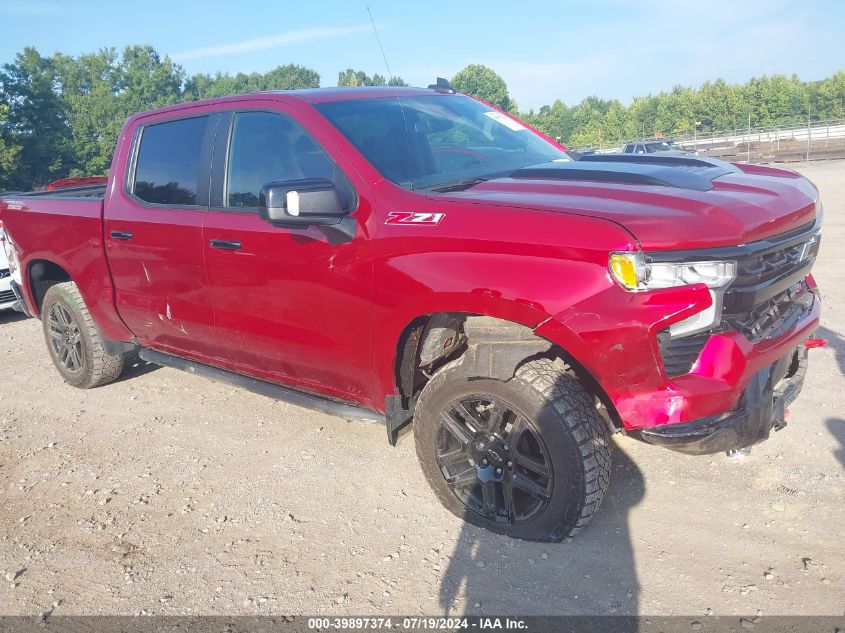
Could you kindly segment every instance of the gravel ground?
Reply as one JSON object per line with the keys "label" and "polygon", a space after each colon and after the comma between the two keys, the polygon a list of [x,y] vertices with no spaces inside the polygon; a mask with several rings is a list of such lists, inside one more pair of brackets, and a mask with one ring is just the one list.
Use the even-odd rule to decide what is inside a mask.
{"label": "gravel ground", "polygon": [[572,542],[556,545],[518,542],[467,526],[439,506],[417,467],[410,435],[391,449],[382,426],[341,420],[167,369],[139,365],[117,383],[87,392],[64,385],[50,363],[37,321],[0,314],[0,608],[2,614],[33,614],[53,610],[55,614],[574,614],[844,614],[845,584],[842,507],[845,494],[845,380],[845,291],[836,283],[845,262],[840,244],[845,238],[845,161],[799,166],[819,187],[826,205],[825,233],[816,273],[825,303],[822,334],[831,346],[813,352],[805,391],[792,407],[788,426],[739,462],[722,456],[686,457],[617,436],[611,490],[595,521]]}

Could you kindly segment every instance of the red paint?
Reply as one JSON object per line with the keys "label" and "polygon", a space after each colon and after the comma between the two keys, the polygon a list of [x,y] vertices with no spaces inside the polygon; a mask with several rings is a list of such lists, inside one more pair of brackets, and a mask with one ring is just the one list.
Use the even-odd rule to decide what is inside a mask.
{"label": "red paint", "polygon": [[812,339],[807,339],[804,344],[807,349],[812,349],[824,347],[828,344],[826,339],[816,338]]}
{"label": "red paint", "polygon": [[[710,295],[702,285],[632,294],[612,282],[606,269],[610,251],[637,249],[687,249],[737,244],[776,235],[811,221],[816,215],[814,186],[787,170],[749,166],[717,179],[711,192],[594,182],[497,179],[458,193],[429,194],[407,191],[384,179],[311,104],[322,101],[394,96],[394,88],[263,93],[174,106],[130,118],[119,139],[104,200],[12,197],[0,202],[0,213],[19,249],[24,271],[41,258],[61,266],[72,276],[103,333],[114,340],[137,340],[150,347],[385,411],[385,397],[396,392],[394,364],[401,332],[418,316],[443,311],[483,314],[521,323],[563,348],[591,373],[611,399],[628,428],[682,422],[730,410],[752,374],[802,343],[819,325],[819,307],[781,337],[752,345],[735,331],[713,336],[690,374],[669,380],[663,371],[656,341],[657,332],[709,305]],[[332,156],[358,193],[357,232],[350,242],[332,246],[318,229],[276,229],[254,215],[199,209],[170,209],[142,206],[123,192],[131,141],[138,124],[188,114],[242,108],[275,110],[296,118]],[[239,252],[210,249],[211,239],[241,240]],[[133,232],[129,243],[110,238],[112,230]],[[29,308],[37,313],[28,279],[23,286]],[[419,89],[405,94],[433,94]]]}
{"label": "red paint", "polygon": [[49,183],[46,187],[46,191],[54,191],[60,189],[90,185],[107,184],[107,177],[103,176],[90,176],[88,177],[75,177],[60,179]]}

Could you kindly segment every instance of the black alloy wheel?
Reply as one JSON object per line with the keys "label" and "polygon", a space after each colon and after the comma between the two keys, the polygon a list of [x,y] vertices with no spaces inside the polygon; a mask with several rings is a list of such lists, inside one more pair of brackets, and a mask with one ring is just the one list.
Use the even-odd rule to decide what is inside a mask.
{"label": "black alloy wheel", "polygon": [[79,327],[70,311],[60,303],[55,303],[51,306],[48,316],[48,323],[49,341],[56,359],[68,372],[77,373],[82,370],[84,357],[82,334]]}
{"label": "black alloy wheel", "polygon": [[441,427],[437,440],[437,462],[446,481],[455,496],[470,510],[489,520],[514,525],[530,521],[545,510],[553,493],[554,475],[548,450],[542,438],[523,414],[507,403],[490,395],[480,395],[455,400],[441,415]]}

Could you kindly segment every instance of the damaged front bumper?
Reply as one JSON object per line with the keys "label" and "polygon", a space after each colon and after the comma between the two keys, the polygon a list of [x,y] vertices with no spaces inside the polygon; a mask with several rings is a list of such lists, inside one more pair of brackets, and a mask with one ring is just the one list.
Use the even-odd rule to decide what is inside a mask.
{"label": "damaged front bumper", "polygon": [[802,389],[808,361],[807,348],[801,345],[774,363],[762,369],[752,376],[734,409],[725,413],[683,423],[640,428],[629,434],[644,441],[686,454],[704,455],[746,448],[763,441],[769,437],[771,429],[779,430],[785,426],[786,407],[796,398]]}

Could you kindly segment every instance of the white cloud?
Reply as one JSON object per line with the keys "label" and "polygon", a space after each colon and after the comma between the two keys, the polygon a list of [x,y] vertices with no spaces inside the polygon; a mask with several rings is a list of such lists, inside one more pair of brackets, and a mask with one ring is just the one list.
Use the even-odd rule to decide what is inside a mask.
{"label": "white cloud", "polygon": [[214,45],[192,49],[171,55],[174,60],[190,60],[258,51],[276,48],[297,43],[333,39],[362,32],[371,29],[370,25],[355,25],[357,26],[321,28],[309,28],[297,30],[235,42]]}

